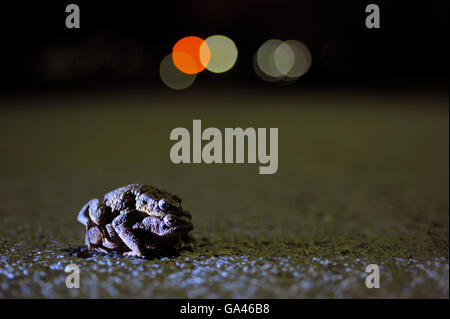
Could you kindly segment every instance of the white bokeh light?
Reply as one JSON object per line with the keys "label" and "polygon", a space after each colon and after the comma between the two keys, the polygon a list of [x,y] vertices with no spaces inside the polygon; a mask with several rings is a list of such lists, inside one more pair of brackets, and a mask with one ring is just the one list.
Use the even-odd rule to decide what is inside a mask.
{"label": "white bokeh light", "polygon": [[276,50],[283,42],[280,40],[275,39],[271,39],[263,43],[257,52],[256,58],[257,66],[266,76],[277,78],[283,75],[278,69],[275,64],[274,54]]}
{"label": "white bokeh light", "polygon": [[275,49],[273,57],[274,60],[274,64],[277,69],[281,74],[282,75],[287,75],[291,70],[294,66],[296,62],[296,57],[294,52],[288,43],[284,42],[283,42]]}
{"label": "white bokeh light", "polygon": [[188,74],[181,71],[173,64],[172,54],[169,54],[161,61],[160,66],[160,76],[162,81],[169,87],[176,90],[181,90],[187,88],[193,84],[196,78],[196,74]]}
{"label": "white bokeh light", "polygon": [[289,40],[285,42],[293,51],[295,59],[295,62],[292,68],[286,75],[291,78],[298,78],[304,74],[308,71],[310,67],[312,62],[312,58],[309,50],[302,42],[295,40]]}
{"label": "white bokeh light", "polygon": [[208,47],[210,51],[210,56],[209,61],[202,61],[202,64],[210,71],[214,73],[222,73],[227,71],[233,67],[237,59],[238,53],[236,46],[232,40],[227,37],[220,35],[215,35],[207,38],[202,46]]}
{"label": "white bokeh light", "polygon": [[295,40],[282,41],[277,39],[272,39],[263,43],[256,53],[255,58],[254,69],[258,76],[267,81],[274,81],[281,80],[291,82],[297,79],[308,71],[311,65],[312,61],[311,55],[309,50],[302,42]]}

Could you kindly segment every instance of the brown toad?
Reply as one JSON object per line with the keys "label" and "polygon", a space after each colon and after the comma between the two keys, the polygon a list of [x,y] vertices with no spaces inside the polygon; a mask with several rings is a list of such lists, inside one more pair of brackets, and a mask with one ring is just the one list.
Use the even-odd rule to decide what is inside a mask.
{"label": "brown toad", "polygon": [[190,213],[181,207],[181,199],[161,189],[142,184],[130,184],[107,193],[101,203],[98,199],[91,199],[81,210],[78,215],[78,221],[86,227],[85,242],[89,249],[105,253],[113,251],[119,252],[126,256],[144,256],[149,252],[159,251],[169,248],[193,245],[193,238],[188,234],[193,228]]}

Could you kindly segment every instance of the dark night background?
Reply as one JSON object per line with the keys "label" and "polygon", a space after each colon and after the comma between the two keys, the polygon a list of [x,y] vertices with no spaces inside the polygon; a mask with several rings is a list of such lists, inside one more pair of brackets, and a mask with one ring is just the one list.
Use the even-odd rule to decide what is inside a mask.
{"label": "dark night background", "polygon": [[[365,1],[251,1],[150,1],[119,3],[108,1],[80,1],[75,2],[81,9],[81,29],[66,29],[65,24],[67,1],[21,2],[1,6],[1,92],[20,92],[47,89],[106,89],[120,87],[139,87],[147,89],[166,89],[159,79],[158,68],[160,60],[170,52],[174,43],[183,36],[196,35],[204,38],[213,34],[225,34],[235,41],[239,51],[237,63],[232,70],[219,76],[203,72],[196,81],[196,88],[227,87],[241,88],[247,86],[262,88],[273,87],[272,83],[265,83],[256,76],[252,67],[252,58],[259,46],[269,38],[296,39],[304,42],[311,50],[314,60],[311,70],[292,86],[347,87],[362,87],[389,89],[394,85],[398,88],[420,88],[433,89],[446,87],[448,80],[448,1],[376,1],[381,9],[381,29],[367,29],[364,24],[366,16],[365,6],[371,2]],[[40,58],[45,50],[60,49],[71,51],[79,49],[84,53],[81,58],[87,60],[95,58],[88,54],[111,49],[121,61],[133,58],[132,48],[140,48],[142,61],[138,69],[131,72],[118,71],[106,64],[99,64],[85,72],[77,71],[62,78],[49,78],[42,74]]]}

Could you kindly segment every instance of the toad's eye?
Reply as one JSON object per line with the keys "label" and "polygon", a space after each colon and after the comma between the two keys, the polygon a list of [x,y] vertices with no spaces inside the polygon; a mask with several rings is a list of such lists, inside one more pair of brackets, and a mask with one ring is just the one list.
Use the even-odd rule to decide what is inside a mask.
{"label": "toad's eye", "polygon": [[163,210],[167,210],[169,208],[169,204],[163,199],[161,199],[158,203],[160,209]]}
{"label": "toad's eye", "polygon": [[152,203],[152,199],[146,196],[144,197],[142,197],[141,200],[141,204],[145,206],[146,205],[150,203]]}
{"label": "toad's eye", "polygon": [[176,220],[172,215],[168,215],[164,217],[164,222],[167,226],[171,226],[175,225],[176,221]]}

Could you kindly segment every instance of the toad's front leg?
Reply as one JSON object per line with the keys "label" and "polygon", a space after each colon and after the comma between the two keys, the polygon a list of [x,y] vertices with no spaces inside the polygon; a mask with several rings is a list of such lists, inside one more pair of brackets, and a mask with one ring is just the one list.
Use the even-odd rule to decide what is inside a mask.
{"label": "toad's front leg", "polygon": [[121,211],[119,215],[113,220],[112,225],[114,229],[119,236],[123,242],[131,251],[124,253],[125,256],[134,256],[143,257],[145,250],[145,245],[138,238],[133,232],[132,226],[136,221],[139,217],[138,211],[133,210],[124,210],[126,211]]}

